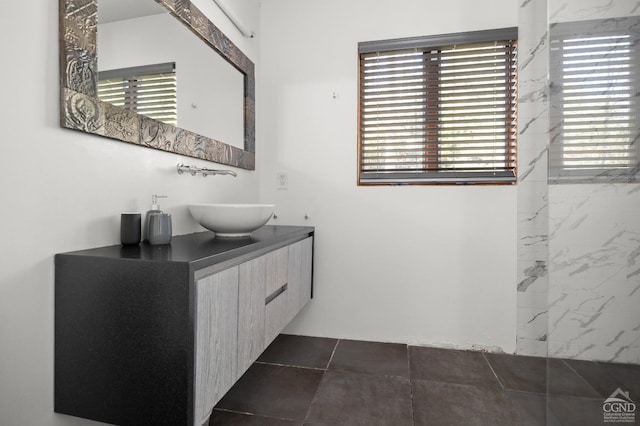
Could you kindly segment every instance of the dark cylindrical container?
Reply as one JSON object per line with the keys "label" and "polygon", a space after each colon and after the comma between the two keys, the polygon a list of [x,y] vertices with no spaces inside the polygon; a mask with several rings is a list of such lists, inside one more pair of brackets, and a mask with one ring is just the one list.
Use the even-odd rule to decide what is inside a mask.
{"label": "dark cylindrical container", "polygon": [[136,245],[140,243],[141,239],[141,213],[121,213],[121,245]]}
{"label": "dark cylindrical container", "polygon": [[156,245],[169,244],[172,237],[172,230],[171,215],[164,213],[151,213],[149,216],[149,222],[147,240],[152,245]]}

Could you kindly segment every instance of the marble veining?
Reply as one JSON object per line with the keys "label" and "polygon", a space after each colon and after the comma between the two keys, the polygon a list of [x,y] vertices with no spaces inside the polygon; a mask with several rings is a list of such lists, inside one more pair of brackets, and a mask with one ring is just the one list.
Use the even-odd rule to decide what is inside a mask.
{"label": "marble veining", "polygon": [[536,55],[539,55],[545,52],[545,49],[547,45],[548,33],[545,32],[540,38],[535,46],[529,51],[527,56],[525,60],[519,65],[519,70],[523,70],[527,68],[527,67],[536,57]]}
{"label": "marble veining", "polygon": [[640,9],[640,1],[635,1],[627,0],[623,1],[615,0],[554,0],[549,2],[549,17],[551,23],[579,21],[593,19],[605,19],[636,15]]}
{"label": "marble veining", "polygon": [[572,358],[635,363],[640,363],[640,302],[640,277],[638,264],[640,260],[640,220],[636,217],[640,207],[640,193],[637,189],[638,184],[607,183],[592,184],[550,185],[550,195],[549,225],[553,231],[549,237],[550,262],[549,267],[549,348],[551,356]]}
{"label": "marble veining", "polygon": [[547,65],[548,37],[546,25],[546,0],[524,0],[520,5],[518,18],[519,36],[519,82],[518,171],[518,244],[518,275],[516,285],[518,297],[516,348],[516,353],[524,355],[547,356],[548,325],[547,291],[548,283],[548,267],[547,263],[548,241],[547,211],[548,207],[547,174],[548,108]]}
{"label": "marble veining", "polygon": [[[529,88],[527,88],[526,83],[523,83],[522,88],[523,92],[519,96],[520,101],[523,102],[547,101],[548,93],[546,86],[541,88],[539,87],[528,91],[524,91]],[[535,81],[532,82],[535,84]]]}
{"label": "marble veining", "polygon": [[548,205],[544,203],[544,205],[539,206],[538,210],[537,210],[531,215],[527,217],[525,217],[525,220],[529,222],[533,222],[540,218],[542,214],[546,213],[548,209]]}
{"label": "marble veining", "polygon": [[521,308],[518,314],[519,321],[518,330],[523,334],[527,335],[529,339],[540,341],[547,341],[547,331],[548,313],[546,309]]}
{"label": "marble veining", "polygon": [[[536,116],[527,120],[524,124],[520,125],[519,126],[519,135],[523,135],[530,127],[533,123],[540,119],[541,117],[546,115],[546,111],[542,111]],[[540,158],[545,152],[543,151],[538,158]],[[524,101],[523,98],[520,98],[521,101]]]}
{"label": "marble veining", "polygon": [[535,264],[529,268],[526,268],[524,272],[527,278],[526,278],[519,283],[517,287],[518,291],[526,291],[538,278],[547,276],[547,267],[545,261],[535,261]]}
{"label": "marble veining", "polygon": [[[548,148],[544,147],[538,154],[538,155],[531,159],[527,165],[527,167],[519,176],[521,181],[525,180],[535,171],[539,164],[543,163],[542,168],[546,167],[546,161],[548,152]],[[526,132],[526,129],[522,130]]]}

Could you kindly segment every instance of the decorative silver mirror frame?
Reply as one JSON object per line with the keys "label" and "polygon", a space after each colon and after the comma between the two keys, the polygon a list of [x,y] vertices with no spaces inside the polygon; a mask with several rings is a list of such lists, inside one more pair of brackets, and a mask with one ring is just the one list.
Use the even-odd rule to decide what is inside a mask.
{"label": "decorative silver mirror frame", "polygon": [[155,0],[244,75],[244,150],[193,132],[161,122],[99,100],[97,96],[98,71],[97,64],[97,14],[98,0],[60,0],[60,50],[61,126],[134,144],[250,170],[255,170],[255,71],[253,62],[188,0]]}

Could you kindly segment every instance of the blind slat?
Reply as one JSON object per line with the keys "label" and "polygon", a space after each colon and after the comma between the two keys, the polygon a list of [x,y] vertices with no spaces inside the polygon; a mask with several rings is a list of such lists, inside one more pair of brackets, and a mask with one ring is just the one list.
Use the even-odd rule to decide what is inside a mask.
{"label": "blind slat", "polygon": [[107,77],[99,81],[98,88],[98,96],[102,100],[124,108],[130,109],[147,116],[170,124],[177,125],[177,84],[174,64],[160,64],[147,67],[137,67],[130,69],[114,70],[100,73],[100,77]]}

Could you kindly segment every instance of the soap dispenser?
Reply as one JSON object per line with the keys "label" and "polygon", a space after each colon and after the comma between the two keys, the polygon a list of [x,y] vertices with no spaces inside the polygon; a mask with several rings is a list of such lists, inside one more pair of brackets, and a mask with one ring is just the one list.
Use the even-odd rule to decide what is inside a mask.
{"label": "soap dispenser", "polygon": [[162,212],[158,203],[158,198],[168,198],[167,196],[154,194],[152,197],[152,202],[151,209],[147,212],[145,220],[144,229],[145,240],[153,245],[168,244],[171,240],[172,232],[171,215]]}

